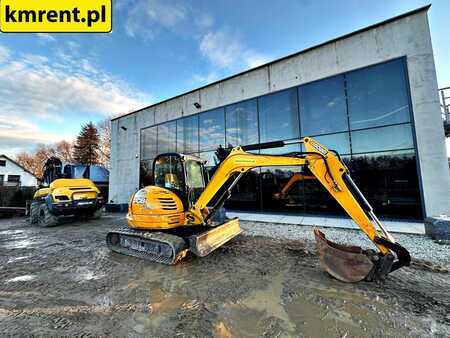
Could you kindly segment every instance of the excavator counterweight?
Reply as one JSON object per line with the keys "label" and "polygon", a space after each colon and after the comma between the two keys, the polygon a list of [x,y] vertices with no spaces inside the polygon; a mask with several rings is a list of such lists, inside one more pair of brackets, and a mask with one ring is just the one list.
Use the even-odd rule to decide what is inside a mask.
{"label": "excavator counterweight", "polygon": [[[387,274],[410,263],[409,252],[394,241],[393,235],[389,234],[375,215],[371,207],[349,175],[349,171],[336,152],[330,150],[312,138],[306,137],[300,140],[272,142],[229,149],[220,148],[223,157],[207,185],[203,161],[194,156],[172,153],[158,155],[153,164],[153,175],[154,185],[143,188],[134,194],[131,199],[127,216],[129,228],[109,232],[107,236],[107,244],[113,251],[166,264],[175,264],[181,260],[190,252],[200,257],[204,257],[236,236],[241,232],[238,219],[227,220],[221,208],[231,195],[233,188],[245,173],[254,168],[272,166],[305,166],[310,174],[295,179],[317,179],[330,194],[342,207],[374,244],[377,250],[364,250],[358,247],[336,244],[326,239],[324,234],[316,229],[315,236],[320,260],[326,271],[339,280],[347,282],[355,282],[363,280],[384,279]],[[251,150],[274,148],[295,143],[302,143],[306,151],[277,155],[253,154]],[[286,194],[290,184],[281,192]]]}

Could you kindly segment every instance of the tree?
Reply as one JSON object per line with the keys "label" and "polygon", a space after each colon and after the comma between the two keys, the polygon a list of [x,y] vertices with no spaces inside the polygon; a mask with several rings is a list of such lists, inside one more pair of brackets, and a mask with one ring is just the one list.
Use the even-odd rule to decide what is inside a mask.
{"label": "tree", "polygon": [[43,167],[48,158],[52,156],[57,156],[54,148],[43,144],[39,144],[36,149],[33,153],[29,153],[23,152],[16,156],[16,161],[25,168],[36,176],[36,177],[41,178],[43,174]]}
{"label": "tree", "polygon": [[81,164],[90,165],[99,163],[100,143],[100,139],[98,131],[94,124],[91,121],[83,126],[76,140],[73,151],[73,157],[74,161]]}
{"label": "tree", "polygon": [[59,158],[63,163],[69,164],[74,162],[73,153],[73,144],[70,142],[63,140],[56,144],[54,152],[55,152],[55,156]]}
{"label": "tree", "polygon": [[100,141],[99,148],[99,163],[109,169],[110,167],[111,140],[111,118],[107,118],[97,123],[97,127],[99,132]]}

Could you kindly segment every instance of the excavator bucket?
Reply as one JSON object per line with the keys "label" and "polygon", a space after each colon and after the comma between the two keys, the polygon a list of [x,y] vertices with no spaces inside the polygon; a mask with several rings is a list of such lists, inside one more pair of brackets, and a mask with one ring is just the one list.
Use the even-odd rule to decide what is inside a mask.
{"label": "excavator bucket", "polygon": [[241,233],[241,230],[238,218],[234,218],[227,221],[207,231],[197,235],[190,236],[188,239],[191,252],[197,256],[202,257],[206,256],[216,249],[224,244],[233,238]]}
{"label": "excavator bucket", "polygon": [[317,249],[321,263],[326,271],[335,278],[344,282],[358,282],[363,280],[370,275],[374,268],[374,264],[362,248],[355,246],[350,246],[338,244],[327,240],[324,234],[320,230],[316,229],[314,231]]}

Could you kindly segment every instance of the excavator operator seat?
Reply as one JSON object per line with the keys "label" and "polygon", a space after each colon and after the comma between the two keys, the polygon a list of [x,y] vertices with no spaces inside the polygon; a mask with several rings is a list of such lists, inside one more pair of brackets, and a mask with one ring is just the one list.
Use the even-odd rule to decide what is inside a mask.
{"label": "excavator operator seat", "polygon": [[180,187],[180,183],[179,179],[175,174],[171,173],[166,173],[165,176],[165,186],[171,188],[176,187]]}

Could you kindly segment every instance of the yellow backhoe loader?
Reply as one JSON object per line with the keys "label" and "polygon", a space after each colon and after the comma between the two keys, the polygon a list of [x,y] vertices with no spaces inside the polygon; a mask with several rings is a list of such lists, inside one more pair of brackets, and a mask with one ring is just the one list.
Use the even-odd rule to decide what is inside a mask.
{"label": "yellow backhoe loader", "polygon": [[[306,166],[308,170],[330,193],[374,244],[378,250],[364,250],[359,247],[341,245],[328,241],[320,230],[314,230],[320,260],[326,271],[336,278],[346,282],[355,282],[365,280],[384,279],[387,274],[410,263],[410,256],[407,250],[398,244],[386,230],[375,215],[370,205],[350,177],[349,172],[337,153],[328,149],[313,139],[306,137],[300,140],[272,142],[233,148],[219,165],[209,183],[205,184],[204,162],[196,157],[174,153],[161,154],[156,157],[153,164],[154,185],[145,187],[134,194],[131,198],[127,215],[128,227],[108,233],[106,239],[108,247],[115,252],[138,257],[165,264],[175,264],[181,260],[190,252],[198,256],[203,257],[233,238],[241,232],[238,219],[221,219],[217,215],[235,185],[246,172],[254,168],[272,166]],[[279,147],[294,143],[303,143],[305,151],[288,153],[283,155],[257,155],[246,151]]]}

